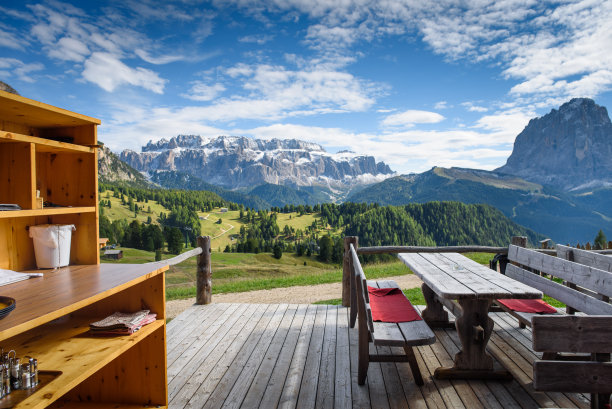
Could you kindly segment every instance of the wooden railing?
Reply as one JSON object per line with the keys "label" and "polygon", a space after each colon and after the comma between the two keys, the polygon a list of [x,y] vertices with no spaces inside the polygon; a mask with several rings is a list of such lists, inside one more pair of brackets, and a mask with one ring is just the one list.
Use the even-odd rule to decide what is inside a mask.
{"label": "wooden railing", "polygon": [[174,265],[178,264],[194,256],[198,256],[197,262],[196,283],[196,304],[209,304],[212,300],[212,276],[211,253],[211,236],[199,236],[197,239],[197,247],[172,258],[164,260],[148,263],[146,264],[153,264],[161,266]]}

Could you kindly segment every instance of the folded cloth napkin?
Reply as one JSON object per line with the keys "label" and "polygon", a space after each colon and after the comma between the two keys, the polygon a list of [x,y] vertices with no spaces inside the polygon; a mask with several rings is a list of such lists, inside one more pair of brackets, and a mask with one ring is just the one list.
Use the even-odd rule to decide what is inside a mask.
{"label": "folded cloth napkin", "polygon": [[372,312],[372,317],[373,321],[390,322],[396,323],[401,322],[408,322],[422,319],[412,305],[399,288],[376,288],[368,286],[368,292],[370,295],[370,305]]}
{"label": "folded cloth napkin", "polygon": [[533,313],[550,314],[557,313],[557,310],[549,304],[544,301],[540,299],[500,299],[496,301],[514,311],[529,313]]}
{"label": "folded cloth napkin", "polygon": [[148,314],[138,321],[133,321],[128,325],[115,325],[103,327],[94,327],[90,326],[90,333],[97,335],[129,335],[134,333],[144,326],[153,322],[156,320],[156,313],[151,313],[153,314]]}

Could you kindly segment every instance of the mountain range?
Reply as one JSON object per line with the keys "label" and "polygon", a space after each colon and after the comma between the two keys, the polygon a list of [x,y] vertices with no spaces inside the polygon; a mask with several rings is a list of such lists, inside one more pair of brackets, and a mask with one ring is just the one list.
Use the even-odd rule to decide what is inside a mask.
{"label": "mountain range", "polygon": [[559,242],[572,243],[591,240],[599,229],[612,231],[612,139],[612,125],[606,109],[587,98],[576,98],[542,117],[533,119],[516,138],[513,151],[506,164],[494,171],[437,167],[420,174],[398,175],[382,162],[376,162],[374,158],[349,152],[328,153],[319,145],[297,140],[260,140],[242,137],[205,138],[193,135],[180,135],[171,139],[148,143],[140,153],[125,151],[120,154],[122,160],[148,177],[148,181],[164,187],[211,190],[225,199],[256,208],[341,201],[374,202],[384,205],[399,205],[432,201],[458,201],[466,203],[485,203],[494,206],[515,222],[526,226]]}
{"label": "mountain range", "polygon": [[244,190],[264,184],[284,185],[297,188],[304,187],[320,187],[330,191],[326,201],[337,201],[347,194],[354,186],[379,182],[395,174],[384,162],[376,162],[373,156],[358,155],[352,152],[344,151],[333,154],[327,152],[318,144],[292,139],[281,140],[277,139],[264,140],[233,136],[221,136],[214,138],[205,138],[198,135],[179,135],[168,140],[164,139],[143,146],[141,152],[125,150],[120,155],[121,160],[138,170],[151,176],[160,172],[178,172],[188,174],[207,183],[233,190],[240,189]]}

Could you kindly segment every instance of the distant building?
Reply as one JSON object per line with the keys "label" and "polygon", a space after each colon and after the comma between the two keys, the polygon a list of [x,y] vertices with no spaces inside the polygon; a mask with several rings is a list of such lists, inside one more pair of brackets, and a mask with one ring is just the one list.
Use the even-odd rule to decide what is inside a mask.
{"label": "distant building", "polygon": [[110,259],[114,259],[118,260],[122,258],[123,256],[123,251],[121,250],[108,250],[104,252],[104,257]]}
{"label": "distant building", "polygon": [[228,208],[221,208],[220,211],[221,213],[225,213],[228,212]]}
{"label": "distant building", "polygon": [[99,238],[99,245],[100,249],[104,249],[106,247],[109,240],[108,238]]}

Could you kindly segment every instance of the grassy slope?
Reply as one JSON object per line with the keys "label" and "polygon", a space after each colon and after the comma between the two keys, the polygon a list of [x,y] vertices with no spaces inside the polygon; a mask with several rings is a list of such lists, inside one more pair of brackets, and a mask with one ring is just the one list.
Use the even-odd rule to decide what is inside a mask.
{"label": "grassy slope", "polygon": [[[136,219],[140,222],[145,223],[150,215],[154,223],[157,223],[157,220],[161,212],[168,213],[168,210],[156,202],[151,200],[147,203],[143,202],[134,202],[141,207],[144,206],[144,210],[140,211],[136,217],[134,217],[134,212],[129,210],[128,205],[121,205],[121,199],[112,197],[112,191],[108,198],[107,197],[107,192],[100,193],[99,197],[102,202],[110,199],[112,208],[104,207],[104,214],[112,221],[119,219],[125,219],[129,223]],[[146,212],[149,206],[151,207],[151,213]]]}

